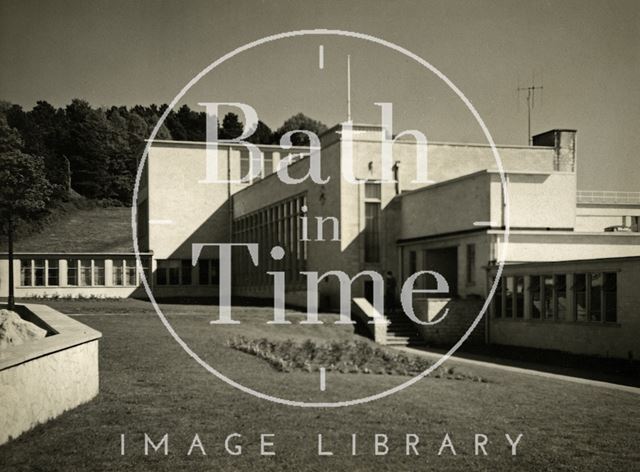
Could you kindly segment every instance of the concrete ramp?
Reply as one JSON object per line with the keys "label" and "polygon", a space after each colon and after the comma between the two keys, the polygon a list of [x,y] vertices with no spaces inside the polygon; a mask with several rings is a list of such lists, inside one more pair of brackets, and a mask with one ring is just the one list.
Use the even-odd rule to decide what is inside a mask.
{"label": "concrete ramp", "polygon": [[382,323],[372,323],[376,318],[382,316],[369,301],[364,298],[352,298],[352,315],[358,325],[365,329],[374,341],[380,344],[386,344],[387,340],[387,325]]}

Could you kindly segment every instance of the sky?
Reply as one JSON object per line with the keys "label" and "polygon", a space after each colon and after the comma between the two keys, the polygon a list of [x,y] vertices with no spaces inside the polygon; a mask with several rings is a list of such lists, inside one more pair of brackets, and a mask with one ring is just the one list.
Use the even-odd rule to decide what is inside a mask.
{"label": "sky", "polygon": [[[532,135],[558,127],[578,130],[578,187],[582,190],[640,191],[640,1],[486,1],[353,0],[349,1],[228,1],[206,0],[67,1],[0,0],[0,98],[30,109],[40,99],[60,107],[79,97],[97,106],[169,103],[197,73],[221,56],[249,42],[280,32],[317,28],[355,31],[390,41],[422,57],[449,78],[475,106],[497,143],[527,145],[527,108],[524,94],[517,95],[517,86],[541,85],[532,114]],[[380,123],[380,108],[374,103],[391,102],[394,108],[394,132],[419,128],[432,141],[487,142],[475,120],[456,95],[437,76],[401,54],[365,40],[333,36],[308,36],[274,41],[233,57],[206,75],[181,100],[197,110],[203,102],[243,102],[255,108],[259,117],[275,130],[287,117],[300,111],[331,126],[346,119],[346,55],[352,55],[352,113],[354,122]],[[324,48],[324,67],[319,68],[319,45]]]}

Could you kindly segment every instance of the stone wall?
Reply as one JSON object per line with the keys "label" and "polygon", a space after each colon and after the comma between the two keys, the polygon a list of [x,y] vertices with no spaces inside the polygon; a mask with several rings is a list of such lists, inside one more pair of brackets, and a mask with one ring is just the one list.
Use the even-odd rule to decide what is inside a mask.
{"label": "stone wall", "polygon": [[98,394],[99,386],[98,351],[98,341],[100,333],[48,307],[41,305],[28,305],[25,307],[52,329],[56,333],[40,340],[24,344],[0,351],[0,444],[4,443],[39,424],[54,418],[66,411],[90,400]]}
{"label": "stone wall", "polygon": [[[448,315],[438,323],[433,325],[416,325],[422,337],[429,345],[436,346],[449,347],[459,341],[469,328],[481,310],[484,300],[478,298],[460,299],[438,298],[416,298],[414,302],[414,310],[418,318],[423,321],[433,321],[442,317],[448,308]],[[485,323],[483,317],[464,343],[469,344],[479,344],[484,343],[485,335]]]}

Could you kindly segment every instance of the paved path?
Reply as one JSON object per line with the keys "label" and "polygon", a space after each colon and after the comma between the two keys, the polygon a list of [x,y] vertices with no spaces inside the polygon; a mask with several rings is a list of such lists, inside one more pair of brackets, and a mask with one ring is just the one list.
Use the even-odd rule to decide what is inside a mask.
{"label": "paved path", "polygon": [[[494,369],[552,379],[572,382],[585,385],[622,391],[638,395],[640,395],[640,388],[608,382],[567,375],[558,374],[535,369],[518,367],[502,364],[488,360],[477,360],[464,358],[455,356],[451,356],[448,360],[467,365],[478,366]],[[428,358],[432,360],[437,360],[441,358],[443,354],[409,347],[393,347],[404,352]]]}

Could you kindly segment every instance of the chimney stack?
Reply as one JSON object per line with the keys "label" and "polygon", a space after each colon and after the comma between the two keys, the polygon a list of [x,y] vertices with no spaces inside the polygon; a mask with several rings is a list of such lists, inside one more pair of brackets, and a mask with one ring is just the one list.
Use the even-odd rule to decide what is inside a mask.
{"label": "chimney stack", "polygon": [[569,129],[555,129],[533,136],[532,141],[533,146],[548,146],[555,147],[554,170],[559,171],[572,172],[576,172],[576,137],[577,131]]}

